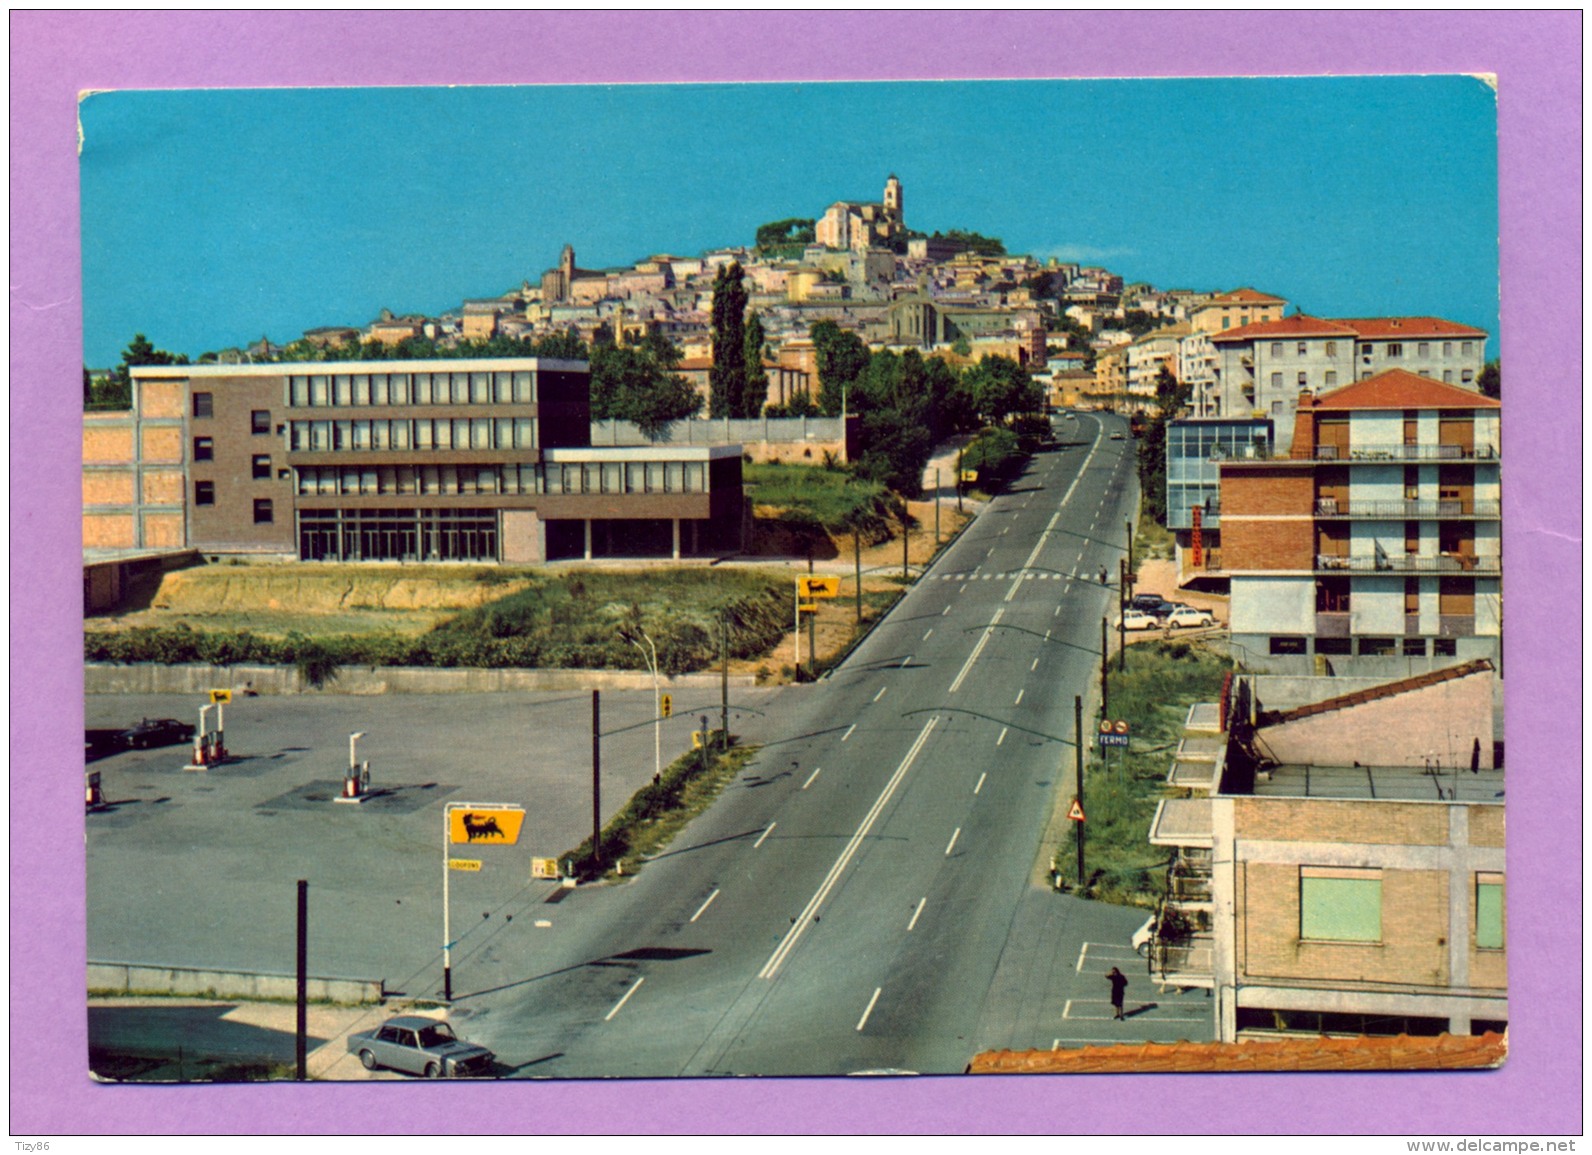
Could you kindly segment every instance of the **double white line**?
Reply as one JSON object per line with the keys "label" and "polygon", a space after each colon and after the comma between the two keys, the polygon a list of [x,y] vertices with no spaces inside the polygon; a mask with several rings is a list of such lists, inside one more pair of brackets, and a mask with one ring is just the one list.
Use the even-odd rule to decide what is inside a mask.
{"label": "double white line", "polygon": [[862,822],[830,869],[826,877],[790,930],[759,973],[758,978],[773,978],[811,922],[814,915],[834,887],[921,751],[938,720],[932,717],[920,733]]}

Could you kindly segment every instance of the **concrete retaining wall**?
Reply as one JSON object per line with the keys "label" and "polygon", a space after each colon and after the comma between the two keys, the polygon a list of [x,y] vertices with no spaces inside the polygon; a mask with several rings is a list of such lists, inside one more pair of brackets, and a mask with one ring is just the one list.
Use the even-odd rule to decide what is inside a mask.
{"label": "concrete retaining wall", "polygon": [[[261,695],[327,693],[352,695],[510,692],[514,691],[651,690],[653,681],[648,672],[556,669],[444,669],[404,667],[346,667],[320,692],[305,685],[296,668],[279,666],[233,666],[90,663],[85,665],[85,693],[93,694],[203,694],[212,689],[229,688],[241,693],[246,687]],[[661,679],[666,689],[719,686],[719,674],[702,672]],[[756,686],[756,675],[732,675],[728,682],[737,689]]]}
{"label": "concrete retaining wall", "polygon": [[[90,961],[87,966],[87,989],[94,994],[133,995],[143,994],[256,999],[296,999],[296,976],[290,975]],[[308,999],[348,1004],[379,1003],[385,998],[383,979],[309,977],[307,983]]]}

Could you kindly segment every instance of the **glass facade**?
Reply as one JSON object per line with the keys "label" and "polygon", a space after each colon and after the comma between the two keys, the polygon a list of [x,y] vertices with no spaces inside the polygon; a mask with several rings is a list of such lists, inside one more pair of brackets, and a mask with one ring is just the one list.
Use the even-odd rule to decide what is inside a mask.
{"label": "glass facade", "polygon": [[353,509],[303,510],[298,514],[300,560],[311,561],[395,560],[400,561],[497,561],[498,549],[498,518],[494,509]]}
{"label": "glass facade", "polygon": [[1219,527],[1219,501],[1220,463],[1224,460],[1271,457],[1273,444],[1273,422],[1263,419],[1199,419],[1174,421],[1166,426],[1167,494],[1167,525],[1170,530],[1192,529],[1192,509],[1202,506],[1202,528],[1213,529]]}
{"label": "glass facade", "polygon": [[531,404],[537,400],[535,372],[529,370],[477,371],[452,372],[388,373],[340,373],[296,374],[288,377],[288,403],[291,408],[433,405],[486,405]]}

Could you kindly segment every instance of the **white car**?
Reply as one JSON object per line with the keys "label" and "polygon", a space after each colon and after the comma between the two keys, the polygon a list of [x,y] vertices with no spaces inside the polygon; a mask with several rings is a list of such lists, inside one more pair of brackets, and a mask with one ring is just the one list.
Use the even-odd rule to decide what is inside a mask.
{"label": "white car", "polygon": [[1216,626],[1217,622],[1208,611],[1186,606],[1175,609],[1166,619],[1165,625],[1170,628],[1207,628]]}
{"label": "white car", "polygon": [[1121,616],[1118,623],[1119,628],[1127,630],[1152,630],[1160,628],[1160,624],[1154,616],[1143,612],[1129,609]]}

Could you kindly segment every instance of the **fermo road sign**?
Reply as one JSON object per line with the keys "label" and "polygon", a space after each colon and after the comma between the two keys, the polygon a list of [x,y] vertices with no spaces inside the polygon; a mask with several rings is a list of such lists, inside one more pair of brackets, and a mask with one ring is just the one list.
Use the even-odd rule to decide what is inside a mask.
{"label": "fermo road sign", "polygon": [[837,598],[840,592],[840,578],[836,576],[810,576],[802,576],[797,579],[798,591],[801,598],[805,600],[821,598]]}
{"label": "fermo road sign", "polygon": [[1129,723],[1124,720],[1102,720],[1099,725],[1099,743],[1100,747],[1116,746],[1125,747],[1129,746]]}
{"label": "fermo road sign", "polygon": [[495,806],[463,807],[450,811],[450,841],[455,844],[486,845],[514,845],[517,841],[525,815],[523,807]]}

